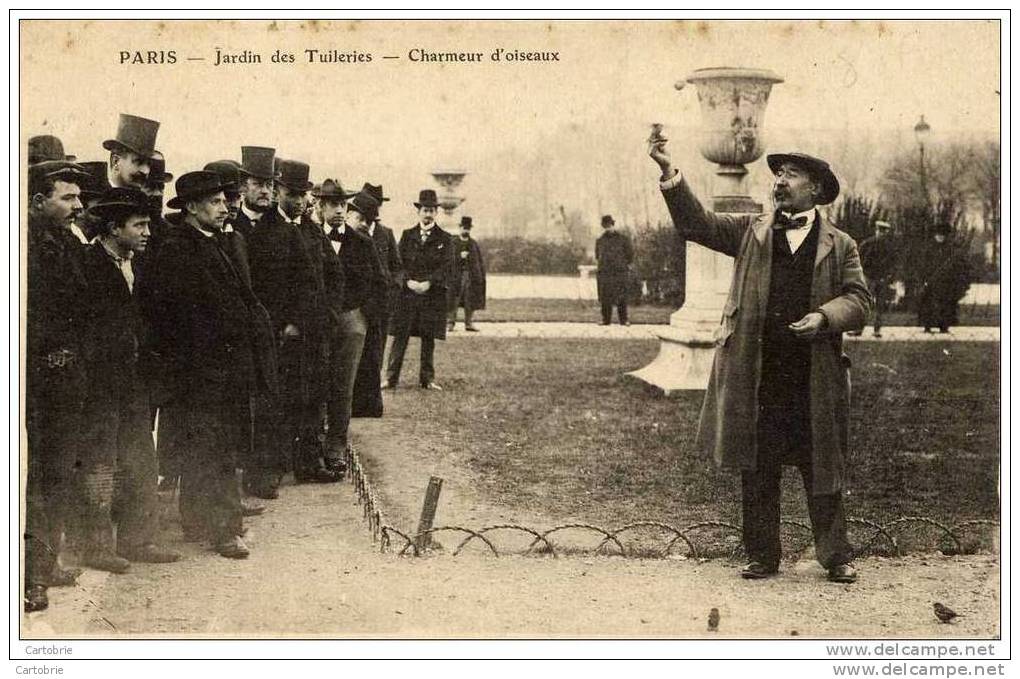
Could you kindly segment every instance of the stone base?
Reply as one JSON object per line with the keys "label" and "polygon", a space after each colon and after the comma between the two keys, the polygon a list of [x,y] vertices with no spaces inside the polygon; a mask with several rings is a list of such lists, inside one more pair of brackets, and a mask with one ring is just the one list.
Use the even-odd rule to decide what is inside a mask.
{"label": "stone base", "polygon": [[674,326],[657,333],[661,342],[659,355],[649,364],[639,370],[627,373],[627,376],[640,380],[660,391],[665,397],[684,391],[703,391],[707,388],[714,358],[715,346],[710,333],[689,331]]}

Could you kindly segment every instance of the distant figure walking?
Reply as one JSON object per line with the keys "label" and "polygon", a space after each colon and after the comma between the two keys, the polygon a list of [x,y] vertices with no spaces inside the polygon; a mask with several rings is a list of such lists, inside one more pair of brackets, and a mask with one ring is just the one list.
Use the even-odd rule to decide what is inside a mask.
{"label": "distant figure walking", "polygon": [[464,307],[465,331],[478,332],[473,323],[474,311],[485,309],[486,293],[486,274],[483,256],[477,241],[471,238],[472,216],[463,216],[460,223],[461,234],[453,239],[454,255],[453,272],[449,294],[449,307],[448,328],[449,332],[455,329],[458,308]]}
{"label": "distant figure walking", "polygon": [[623,232],[615,228],[615,221],[611,215],[604,215],[601,219],[601,225],[604,230],[596,241],[595,254],[597,265],[597,288],[602,314],[602,325],[611,325],[613,306],[617,307],[620,325],[630,325],[628,318],[627,299],[630,267],[633,262],[634,254],[630,238]]}
{"label": "distant figure walking", "polygon": [[949,229],[944,225],[938,225],[926,247],[922,252],[923,262],[923,275],[918,310],[918,324],[924,328],[924,332],[930,333],[933,327],[938,327],[941,333],[948,333],[950,326],[958,324],[958,305],[969,286],[969,270],[968,263],[949,240]]}

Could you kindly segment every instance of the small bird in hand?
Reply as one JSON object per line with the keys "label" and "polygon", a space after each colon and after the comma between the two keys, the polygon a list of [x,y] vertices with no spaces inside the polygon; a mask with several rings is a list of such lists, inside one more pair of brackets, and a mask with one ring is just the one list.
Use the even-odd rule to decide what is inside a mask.
{"label": "small bird in hand", "polygon": [[943,623],[949,623],[956,618],[960,616],[955,611],[940,603],[936,602],[933,607],[936,617]]}
{"label": "small bird in hand", "polygon": [[718,608],[713,607],[710,611],[708,618],[708,630],[714,632],[718,631],[719,624],[720,620],[720,614]]}

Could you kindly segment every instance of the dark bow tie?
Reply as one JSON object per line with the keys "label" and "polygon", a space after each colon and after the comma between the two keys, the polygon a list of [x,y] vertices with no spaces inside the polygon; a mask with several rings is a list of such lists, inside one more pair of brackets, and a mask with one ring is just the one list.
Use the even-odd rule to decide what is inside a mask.
{"label": "dark bow tie", "polygon": [[337,242],[342,242],[343,237],[338,227],[336,226],[331,226],[328,236],[329,236],[330,240]]}
{"label": "dark bow tie", "polygon": [[774,230],[781,231],[792,229],[797,229],[803,227],[807,224],[807,216],[802,216],[792,219],[789,216],[782,212],[778,212],[775,217],[772,227]]}

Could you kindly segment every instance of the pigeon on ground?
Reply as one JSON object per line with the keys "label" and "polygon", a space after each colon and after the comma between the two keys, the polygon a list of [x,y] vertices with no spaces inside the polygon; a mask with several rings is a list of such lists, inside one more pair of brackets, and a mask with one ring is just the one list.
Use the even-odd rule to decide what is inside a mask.
{"label": "pigeon on ground", "polygon": [[955,611],[940,603],[936,602],[934,605],[934,612],[937,618],[943,623],[949,623],[959,616]]}
{"label": "pigeon on ground", "polygon": [[708,618],[708,630],[713,632],[718,631],[718,628],[720,620],[720,616],[718,608],[713,607],[710,611]]}

